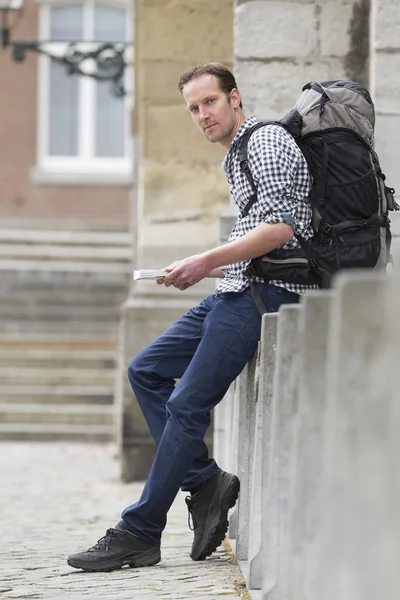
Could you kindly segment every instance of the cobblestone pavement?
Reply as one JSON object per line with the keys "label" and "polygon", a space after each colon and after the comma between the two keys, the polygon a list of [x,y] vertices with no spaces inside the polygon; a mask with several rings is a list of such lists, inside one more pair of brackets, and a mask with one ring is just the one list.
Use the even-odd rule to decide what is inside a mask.
{"label": "cobblestone pavement", "polygon": [[248,598],[240,569],[229,556],[229,547],[222,545],[218,552],[204,562],[193,562],[189,556],[193,533],[187,527],[187,514],[183,492],[179,494],[169,514],[167,527],[162,540],[162,562],[157,566],[138,569],[127,568],[109,573],[86,573],[70,568],[65,560],[68,553],[86,549],[105,534],[105,530],[119,521],[121,509],[139,498],[142,484],[122,484],[119,480],[115,450],[109,446],[56,443],[15,443],[3,442],[0,446],[0,597],[6,599],[26,598],[32,600],[94,598],[141,600],[165,599],[174,600],[238,600],[238,597]]}

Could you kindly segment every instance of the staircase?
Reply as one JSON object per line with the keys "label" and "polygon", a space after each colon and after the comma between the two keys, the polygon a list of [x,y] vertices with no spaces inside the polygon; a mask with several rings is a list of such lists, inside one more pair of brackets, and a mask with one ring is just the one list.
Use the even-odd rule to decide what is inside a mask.
{"label": "staircase", "polygon": [[0,228],[0,440],[53,440],[108,441],[115,437],[113,402],[119,315],[120,305],[127,298],[131,276],[131,237],[125,232],[94,231]]}

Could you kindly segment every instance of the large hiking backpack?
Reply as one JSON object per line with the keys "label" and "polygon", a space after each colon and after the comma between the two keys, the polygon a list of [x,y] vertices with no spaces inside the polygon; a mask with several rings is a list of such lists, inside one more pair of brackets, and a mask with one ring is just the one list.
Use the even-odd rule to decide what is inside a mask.
{"label": "large hiking backpack", "polygon": [[[385,269],[391,259],[390,252],[391,235],[388,210],[400,210],[394,199],[394,190],[386,186],[385,181],[374,146],[375,111],[369,92],[357,83],[339,80],[319,83],[313,82],[306,84],[294,108],[281,120],[273,123],[284,127],[294,138],[306,159],[312,179],[312,187],[310,198],[313,214],[314,239],[308,243],[294,228],[294,234],[301,247],[295,250],[278,249],[252,261],[246,274],[259,276],[266,280],[273,279],[308,285],[316,284],[322,287],[330,287],[332,276],[341,269],[364,268]],[[247,146],[252,132],[261,127],[272,123],[258,123],[246,132],[240,147],[240,167],[249,180],[253,193],[242,215],[247,214],[257,198],[257,191],[248,165]],[[293,226],[293,222],[288,214],[288,223]]]}

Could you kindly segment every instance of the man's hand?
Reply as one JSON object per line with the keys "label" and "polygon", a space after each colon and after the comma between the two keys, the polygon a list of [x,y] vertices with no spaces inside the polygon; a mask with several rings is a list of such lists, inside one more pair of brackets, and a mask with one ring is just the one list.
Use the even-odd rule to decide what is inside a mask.
{"label": "man's hand", "polygon": [[162,279],[157,280],[157,284],[163,284],[167,287],[172,285],[182,291],[194,285],[209,275],[212,270],[212,266],[208,264],[207,256],[203,253],[201,253],[173,263],[164,269],[168,272],[167,276]]}

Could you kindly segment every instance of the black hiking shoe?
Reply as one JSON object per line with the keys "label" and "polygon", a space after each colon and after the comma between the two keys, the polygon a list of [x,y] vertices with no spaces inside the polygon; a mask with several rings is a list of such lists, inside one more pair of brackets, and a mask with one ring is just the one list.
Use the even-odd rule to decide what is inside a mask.
{"label": "black hiking shoe", "polygon": [[[240,486],[239,478],[234,475],[222,471],[204,483],[202,487],[192,496],[187,496],[185,500],[189,511],[189,527],[194,530],[194,539],[190,556],[195,561],[203,560],[214,552],[224,539],[228,528],[228,510],[234,506],[238,497]],[[193,527],[190,527],[190,517],[192,515]]]}
{"label": "black hiking shoe", "polygon": [[149,543],[142,540],[137,536],[129,531],[125,530],[118,524],[116,528],[111,528],[106,531],[106,535],[102,538],[92,547],[86,551],[70,555],[67,559],[67,563],[72,567],[81,569],[85,571],[110,571],[119,569],[125,565],[132,567],[138,567],[151,566],[156,564],[161,561],[160,546]]}

